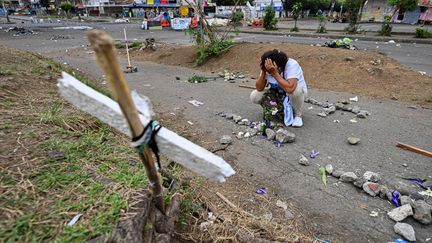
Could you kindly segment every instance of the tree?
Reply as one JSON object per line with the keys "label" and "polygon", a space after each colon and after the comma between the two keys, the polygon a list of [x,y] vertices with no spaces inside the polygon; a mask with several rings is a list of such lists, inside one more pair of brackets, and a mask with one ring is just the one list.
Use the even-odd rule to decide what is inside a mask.
{"label": "tree", "polygon": [[297,21],[301,13],[302,7],[302,3],[298,2],[296,3],[295,3],[292,9],[292,12],[294,20],[294,28],[290,31],[296,32],[300,31],[299,30],[297,26]]}
{"label": "tree", "polygon": [[390,5],[395,7],[394,14],[393,12],[392,19],[396,13],[396,12],[400,11],[398,12],[402,13],[406,11],[411,11],[417,8],[418,4],[418,0],[387,0],[387,3]]}
{"label": "tree", "polygon": [[60,7],[66,14],[68,16],[69,16],[69,12],[73,7],[73,5],[69,2],[65,2],[61,4]]}
{"label": "tree", "polygon": [[359,17],[358,13],[363,2],[363,0],[346,0],[345,3],[345,5],[347,13],[347,19],[349,23],[348,27],[346,29],[349,33],[353,33],[357,32],[358,26],[357,27]]}
{"label": "tree", "polygon": [[271,5],[267,7],[265,11],[265,15],[263,21],[264,28],[267,30],[273,30],[277,29],[276,24],[277,26],[277,20],[275,16],[275,12],[273,8],[273,4],[271,4]]}

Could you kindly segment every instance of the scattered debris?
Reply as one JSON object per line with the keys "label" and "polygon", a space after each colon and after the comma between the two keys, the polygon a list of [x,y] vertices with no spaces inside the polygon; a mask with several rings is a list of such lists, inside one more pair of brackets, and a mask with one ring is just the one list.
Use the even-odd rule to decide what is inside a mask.
{"label": "scattered debris", "polygon": [[355,137],[348,137],[348,138],[347,140],[350,145],[357,145],[360,141],[360,139]]}
{"label": "scattered debris", "polygon": [[358,100],[358,96],[356,96],[348,99],[353,102],[358,102],[359,98]]}
{"label": "scattered debris", "polygon": [[369,215],[372,217],[376,217],[380,214],[379,213],[375,211],[371,211]]}
{"label": "scattered debris", "polygon": [[287,203],[280,200],[277,200],[276,205],[276,206],[281,208],[285,210],[288,208]]}
{"label": "scattered debris", "polygon": [[68,224],[68,226],[72,226],[72,225],[76,224],[76,223],[80,218],[82,215],[83,214],[79,214],[75,215],[72,219]]}
{"label": "scattered debris", "polygon": [[423,71],[419,71],[419,72],[422,76],[427,74],[427,73]]}
{"label": "scattered debris", "polygon": [[68,26],[66,27],[55,27],[52,29],[59,30],[68,30],[72,29],[73,30],[92,30],[93,28],[94,27],[86,26]]}
{"label": "scattered debris", "polygon": [[15,36],[27,35],[33,35],[38,33],[33,31],[34,30],[29,30],[23,27],[18,27],[14,26],[16,27],[11,27],[5,30],[5,32],[11,32],[15,33],[12,35]]}
{"label": "scattered debris", "polygon": [[353,118],[353,119],[350,120],[351,123],[357,123],[358,121],[357,120]]}
{"label": "scattered debris", "polygon": [[402,236],[409,241],[416,241],[415,232],[412,226],[406,223],[399,223],[399,222],[394,225],[394,232]]}
{"label": "scattered debris", "polygon": [[231,144],[233,140],[232,139],[230,135],[223,135],[221,139],[220,138],[220,143],[223,144]]}
{"label": "scattered debris", "polygon": [[397,222],[399,222],[403,220],[409,216],[410,216],[414,215],[413,210],[410,204],[406,204],[406,205],[401,206],[393,209],[392,211],[388,212],[388,216],[393,220]]}
{"label": "scattered debris", "polygon": [[194,125],[194,123],[190,121],[187,121],[188,124],[193,125]]}
{"label": "scattered debris", "polygon": [[305,166],[309,166],[310,164],[309,160],[304,155],[300,155],[300,157],[298,163]]}
{"label": "scattered debris", "polygon": [[50,40],[62,40],[69,39],[73,39],[73,37],[69,36],[57,35],[55,35],[51,37]]}
{"label": "scattered debris", "polygon": [[208,80],[208,78],[203,76],[195,75],[192,76],[192,77],[188,79],[188,82],[191,83],[200,83],[207,82]]}
{"label": "scattered debris", "polygon": [[400,207],[399,200],[399,199],[401,196],[399,191],[395,190],[394,191],[390,193],[390,197],[388,197],[389,201],[391,201],[392,204],[397,207]]}
{"label": "scattered debris", "polygon": [[189,103],[197,107],[201,107],[200,106],[204,105],[204,103],[200,101],[196,100],[187,101],[189,102]]}
{"label": "scattered debris", "polygon": [[357,178],[353,183],[354,186],[358,188],[363,188],[363,186],[367,181],[365,179],[361,178]]}

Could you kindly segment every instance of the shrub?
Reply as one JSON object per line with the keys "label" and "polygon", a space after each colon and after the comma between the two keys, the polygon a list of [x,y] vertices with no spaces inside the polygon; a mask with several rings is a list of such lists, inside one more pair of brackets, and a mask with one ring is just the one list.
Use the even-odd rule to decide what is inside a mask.
{"label": "shrub", "polygon": [[324,33],[328,32],[326,30],[325,24],[326,26],[326,17],[321,15],[319,17],[319,23],[317,31],[317,33]]}
{"label": "shrub", "polygon": [[381,27],[381,30],[379,32],[380,35],[385,36],[391,36],[392,27],[391,22],[391,16],[386,15],[385,17],[384,15],[384,22]]}
{"label": "shrub", "polygon": [[231,40],[215,40],[213,41],[208,43],[204,45],[199,46],[197,52],[197,57],[194,64],[198,66],[203,64],[208,58],[220,55],[230,49],[234,44],[235,43]]}
{"label": "shrub", "polygon": [[415,37],[418,38],[432,38],[432,33],[427,30],[423,28],[416,28]]}
{"label": "shrub", "polygon": [[264,28],[267,30],[273,30],[277,29],[276,24],[277,26],[277,20],[275,16],[275,12],[273,8],[273,4],[271,4],[271,5],[267,7],[265,11],[265,15],[263,21]]}

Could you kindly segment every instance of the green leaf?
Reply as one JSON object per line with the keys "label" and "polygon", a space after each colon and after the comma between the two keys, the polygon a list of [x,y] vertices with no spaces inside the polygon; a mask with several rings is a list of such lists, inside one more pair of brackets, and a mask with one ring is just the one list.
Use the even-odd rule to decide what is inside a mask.
{"label": "green leaf", "polygon": [[323,183],[325,184],[323,185],[327,185],[327,181],[326,170],[324,167],[320,167],[319,170],[319,174],[321,175]]}

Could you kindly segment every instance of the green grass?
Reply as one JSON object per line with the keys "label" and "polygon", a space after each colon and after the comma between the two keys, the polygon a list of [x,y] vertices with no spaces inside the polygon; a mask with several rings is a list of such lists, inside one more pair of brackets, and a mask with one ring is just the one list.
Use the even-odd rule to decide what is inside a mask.
{"label": "green grass", "polygon": [[[133,166],[128,162],[138,160],[127,142],[122,142],[118,134],[106,125],[95,119],[77,112],[72,109],[57,96],[53,96],[48,104],[39,104],[37,111],[32,111],[32,115],[16,117],[13,122],[8,120],[1,122],[0,126],[1,130],[21,131],[22,142],[26,139],[33,139],[37,142],[26,157],[27,164],[32,167],[27,170],[22,169],[20,174],[10,170],[4,170],[0,175],[0,190],[5,193],[0,194],[0,209],[8,209],[18,213],[13,213],[11,218],[3,218],[0,222],[0,242],[83,242],[97,236],[110,231],[115,227],[120,215],[127,207],[128,203],[123,195],[128,191],[138,189],[148,185],[146,174],[142,164],[138,162]],[[49,73],[55,74],[62,70],[72,74],[85,83],[101,92],[110,95],[107,91],[93,84],[91,80],[69,68],[48,60],[33,63],[29,71],[34,74]],[[47,151],[56,151],[62,154],[64,159],[56,160],[47,156]],[[68,222],[78,213],[82,214],[80,219],[74,226],[67,226]],[[11,107],[27,102],[19,100],[10,100]],[[41,68],[43,63],[48,63],[52,65],[52,70]],[[104,178],[111,183],[103,184],[100,177]],[[31,183],[32,187],[23,187],[23,182],[25,186]],[[38,142],[40,134],[44,134]],[[39,109],[46,105],[45,109]]]}

